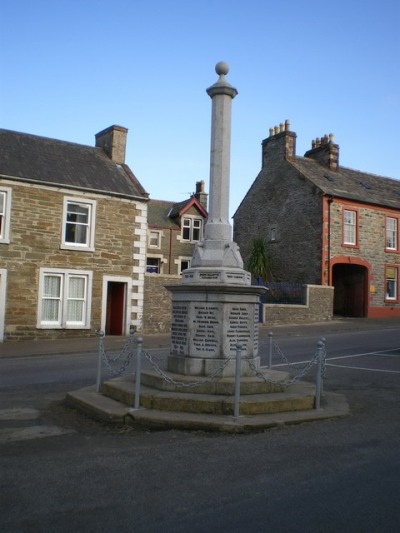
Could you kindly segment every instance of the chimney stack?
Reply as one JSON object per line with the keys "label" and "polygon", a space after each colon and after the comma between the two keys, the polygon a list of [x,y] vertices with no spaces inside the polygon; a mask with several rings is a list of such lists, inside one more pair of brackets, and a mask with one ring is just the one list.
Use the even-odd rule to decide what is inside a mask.
{"label": "chimney stack", "polygon": [[262,166],[264,167],[268,160],[274,157],[278,157],[280,159],[286,159],[295,157],[296,151],[296,133],[290,131],[290,123],[288,119],[285,122],[273,127],[269,129],[269,137],[262,141]]}
{"label": "chimney stack", "polygon": [[95,135],[96,142],[95,146],[102,148],[111,160],[119,164],[125,164],[126,144],[128,128],[116,125],[113,125],[100,132]]}
{"label": "chimney stack", "polygon": [[334,143],[334,136],[332,133],[328,135],[325,134],[323,137],[312,140],[312,148],[305,153],[304,157],[310,158],[315,160],[321,164],[325,166],[331,170],[338,170],[339,166],[339,145]]}
{"label": "chimney stack", "polygon": [[204,179],[200,181],[196,182],[196,188],[195,197],[200,203],[205,210],[207,210],[207,201],[208,195],[205,191],[205,184]]}

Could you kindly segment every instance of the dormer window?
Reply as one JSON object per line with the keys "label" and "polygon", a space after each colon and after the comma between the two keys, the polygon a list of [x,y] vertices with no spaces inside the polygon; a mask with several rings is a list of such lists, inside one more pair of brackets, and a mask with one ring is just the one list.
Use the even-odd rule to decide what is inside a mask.
{"label": "dormer window", "polygon": [[202,230],[203,220],[198,218],[194,218],[184,217],[182,220],[182,241],[197,242],[202,239]]}

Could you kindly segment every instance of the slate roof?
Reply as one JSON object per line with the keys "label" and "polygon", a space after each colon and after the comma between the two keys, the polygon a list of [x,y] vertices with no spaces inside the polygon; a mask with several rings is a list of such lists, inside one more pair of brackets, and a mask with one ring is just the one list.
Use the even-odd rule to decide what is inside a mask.
{"label": "slate roof", "polygon": [[310,158],[302,157],[297,157],[289,161],[302,175],[313,183],[325,194],[350,200],[395,208],[400,210],[400,180],[393,179],[343,167],[339,167],[338,171],[333,171]]}
{"label": "slate roof", "polygon": [[178,219],[169,217],[170,212],[174,205],[174,202],[169,201],[155,200],[150,200],[148,204],[148,210],[147,217],[149,226],[168,227],[176,228],[176,229],[180,228],[179,221]]}
{"label": "slate roof", "polygon": [[126,164],[117,164],[110,159],[101,148],[92,147],[8,130],[0,129],[0,177],[51,186],[63,187],[131,198],[148,199],[148,194]]}
{"label": "slate roof", "polygon": [[193,205],[195,205],[201,214],[205,217],[207,217],[207,213],[197,199],[193,195],[191,198],[177,203],[171,201],[155,200],[150,200],[148,206],[148,224],[152,226],[180,228],[180,224],[179,217],[183,215],[187,209],[188,209]]}

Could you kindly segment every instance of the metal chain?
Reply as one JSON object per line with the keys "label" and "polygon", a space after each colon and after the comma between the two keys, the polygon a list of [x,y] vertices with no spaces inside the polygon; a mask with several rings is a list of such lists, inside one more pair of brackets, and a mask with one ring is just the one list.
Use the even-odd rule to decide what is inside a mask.
{"label": "metal chain", "polygon": [[288,385],[301,379],[311,368],[317,361],[319,356],[318,349],[314,355],[312,359],[302,367],[300,373],[285,380],[278,381],[270,379],[263,374],[257,369],[256,365],[249,360],[247,360],[249,366],[251,370],[255,373],[256,377],[261,378],[265,383],[277,384]]}
{"label": "metal chain", "polygon": [[291,363],[284,354],[275,340],[273,342],[275,348],[283,362],[287,365],[297,370],[301,370],[307,366],[307,363],[303,364],[299,364]]}
{"label": "metal chain", "polygon": [[221,374],[230,361],[235,359],[233,357],[227,358],[225,362],[219,367],[210,374],[204,379],[194,382],[186,382],[176,381],[160,368],[158,364],[154,361],[152,356],[148,352],[144,351],[141,353],[143,353],[154,369],[165,381],[171,384],[182,387],[188,388],[192,388],[208,383],[212,382],[217,376]]}
{"label": "metal chain", "polygon": [[[132,359],[135,355],[134,350],[132,349],[135,342],[134,336],[130,335],[129,339],[125,344],[122,350],[116,357],[112,358],[108,356],[105,350],[104,345],[104,335],[100,336],[99,348],[101,355],[103,361],[105,365],[110,372],[115,375],[120,375],[124,373],[128,367]],[[118,362],[121,358],[125,358],[122,364],[118,369],[114,369],[112,365]]]}

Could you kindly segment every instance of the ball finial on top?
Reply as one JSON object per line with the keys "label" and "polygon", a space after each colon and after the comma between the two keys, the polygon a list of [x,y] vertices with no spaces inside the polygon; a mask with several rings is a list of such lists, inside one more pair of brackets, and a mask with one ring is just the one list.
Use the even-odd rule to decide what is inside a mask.
{"label": "ball finial on top", "polygon": [[226,75],[229,71],[229,67],[228,63],[224,62],[225,61],[221,61],[216,64],[215,69],[216,73],[220,76],[222,75]]}

